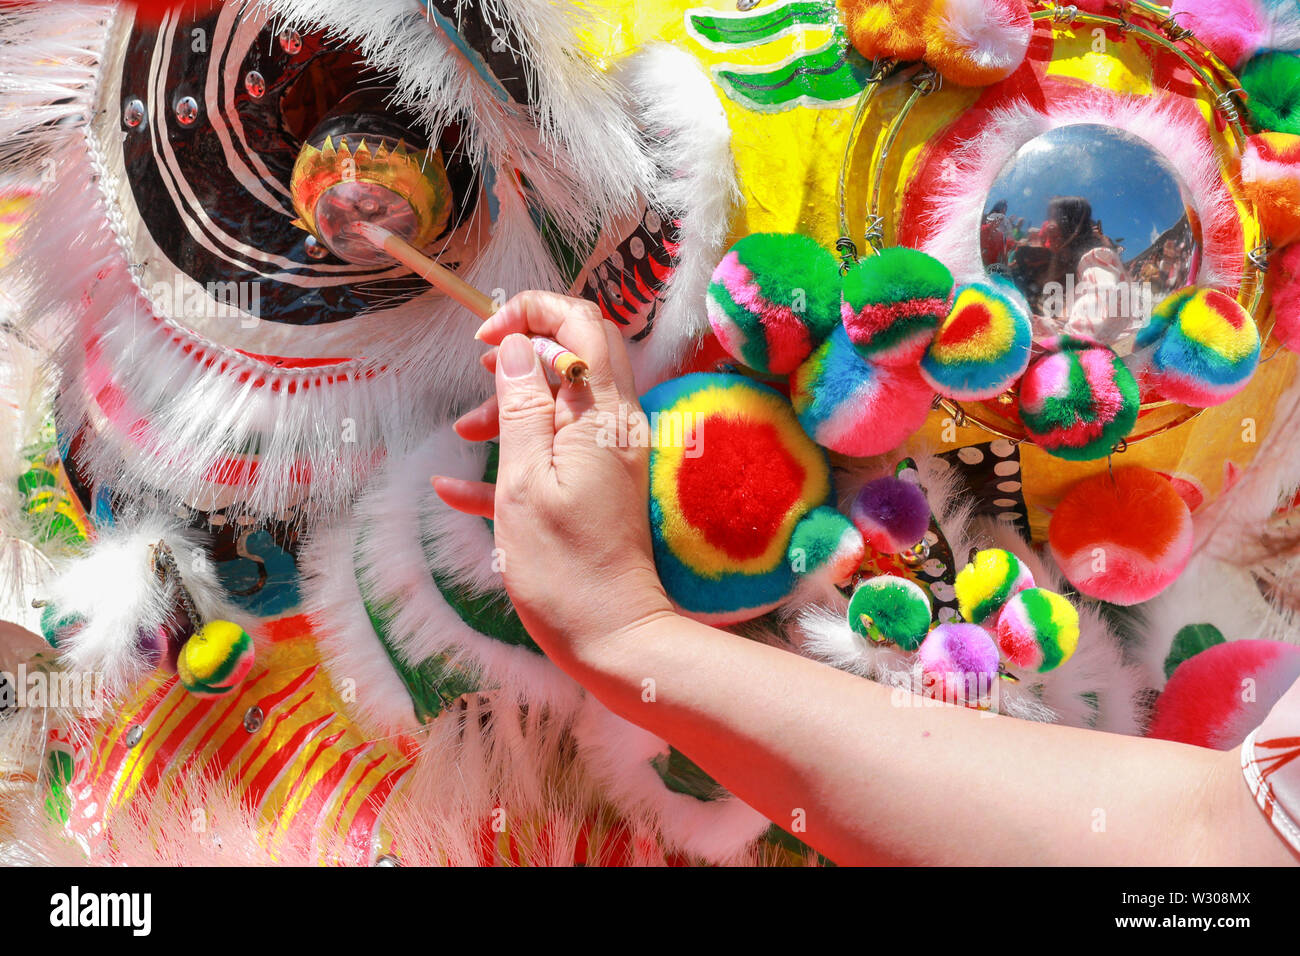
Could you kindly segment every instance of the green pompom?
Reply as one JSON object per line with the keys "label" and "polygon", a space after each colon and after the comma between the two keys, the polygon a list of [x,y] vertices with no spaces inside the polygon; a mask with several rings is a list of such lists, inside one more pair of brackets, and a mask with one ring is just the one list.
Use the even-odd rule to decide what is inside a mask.
{"label": "green pompom", "polygon": [[795,526],[787,553],[791,568],[797,574],[805,576],[824,573],[833,581],[837,583],[849,580],[861,565],[865,552],[865,545],[861,534],[848,518],[832,507],[822,506],[812,510]]}
{"label": "green pompom", "polygon": [[1248,109],[1252,120],[1259,129],[1300,135],[1300,56],[1279,52],[1265,53],[1249,61],[1241,72],[1240,81],[1248,96]]}
{"label": "green pompom", "polygon": [[743,365],[764,373],[782,375],[791,373],[840,322],[840,281],[837,258],[813,239],[800,234],[762,233],[745,237],[730,249],[714,271],[708,292],[707,309],[710,323],[722,346]]}
{"label": "green pompom", "polygon": [[927,637],[932,621],[932,608],[928,595],[918,584],[905,578],[887,575],[873,578],[863,583],[854,593],[848,611],[849,623],[854,632],[875,642],[889,642],[908,652],[915,651]]}

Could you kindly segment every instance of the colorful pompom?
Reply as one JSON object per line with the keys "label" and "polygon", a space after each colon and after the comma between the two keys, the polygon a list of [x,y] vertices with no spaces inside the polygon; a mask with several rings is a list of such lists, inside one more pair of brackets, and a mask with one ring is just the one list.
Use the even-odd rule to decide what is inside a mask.
{"label": "colorful pompom", "polygon": [[999,82],[1014,73],[1024,60],[1033,31],[1033,22],[1024,0],[938,0],[935,5],[926,52],[926,61],[942,74],[946,80],[964,86],[984,86]]}
{"label": "colorful pompom", "polygon": [[1139,388],[1132,374],[1111,349],[1091,340],[1072,337],[1062,337],[1043,343],[1049,352],[1031,365],[1021,381],[1019,392],[1020,417],[1027,432],[1037,445],[1054,456],[1073,461],[1084,461],[1107,457],[1136,425],[1140,403]]}
{"label": "colorful pompom", "polygon": [[1179,26],[1189,30],[1230,68],[1236,69],[1266,43],[1268,36],[1266,24],[1255,0],[1173,0],[1170,13]]}
{"label": "colorful pompom", "polygon": [[1267,132],[1250,137],[1242,158],[1241,178],[1247,196],[1254,204],[1265,233],[1276,249],[1300,241],[1300,135]]}
{"label": "colorful pompom", "polygon": [[1273,335],[1287,348],[1294,352],[1300,352],[1300,242],[1290,246],[1274,257],[1270,264],[1269,279],[1274,320]]}
{"label": "colorful pompom", "polygon": [[918,361],[931,341],[939,324],[949,311],[954,284],[951,273],[941,262],[924,253],[904,247],[889,247],[854,264],[843,277],[842,321],[855,348],[864,359],[888,365],[910,364]]}
{"label": "colorful pompom", "polygon": [[867,457],[891,451],[922,427],[930,411],[933,394],[914,367],[894,367],[865,362],[855,350],[841,324],[790,378],[791,400],[807,433],[820,445],[850,457]]}
{"label": "colorful pompom", "polygon": [[855,498],[850,510],[851,519],[866,541],[876,551],[883,554],[901,554],[922,542],[929,528],[931,509],[924,493],[917,485],[893,476],[888,476],[870,482],[862,487]]}
{"label": "colorful pompom", "polygon": [[[1300,648],[1282,642],[1262,640],[1241,640],[1214,645],[1192,656],[1176,668],[1156,702],[1148,736],[1219,750],[1229,750],[1240,746],[1248,734],[1261,724],[1277,702],[1300,677]],[[1252,693],[1242,692],[1248,686]]]}
{"label": "colorful pompom", "polygon": [[792,569],[798,574],[812,578],[824,577],[830,583],[838,585],[848,582],[860,568],[865,556],[865,545],[862,535],[849,519],[832,507],[822,506],[813,510],[795,526],[787,556]]}
{"label": "colorful pompom", "polygon": [[908,652],[915,651],[925,639],[929,631],[933,613],[930,600],[923,588],[913,581],[892,575],[885,575],[866,580],[855,590],[848,609],[848,622],[854,632],[876,643],[891,643]]}
{"label": "colorful pompom", "polygon": [[1284,52],[1272,52],[1254,58],[1245,65],[1238,78],[1247,94],[1247,106],[1254,125],[1260,129],[1286,133],[1300,134],[1300,57]]}
{"label": "colorful pompom", "polygon": [[976,553],[969,564],[958,573],[955,580],[955,589],[960,613],[965,620],[976,625],[992,625],[1005,604],[1015,595],[1034,586],[1033,575],[1014,553],[1000,549],[987,549]]}
{"label": "colorful pompom", "polygon": [[838,0],[850,42],[859,53],[868,60],[889,59],[904,61],[921,60],[925,57],[929,28],[928,19],[933,0]]}
{"label": "colorful pompom", "polygon": [[1077,647],[1079,636],[1079,614],[1071,603],[1059,594],[1039,588],[1030,588],[1013,596],[1001,611],[997,623],[997,641],[1001,651],[1011,665],[1027,670],[1047,672],[1057,668],[1071,657]]}
{"label": "colorful pompom", "polygon": [[188,639],[182,647],[177,660],[177,672],[180,682],[190,693],[200,696],[222,696],[234,690],[246,677],[254,662],[254,647],[250,636],[236,624],[222,620],[214,620],[207,623]]}
{"label": "colorful pompom", "polygon": [[918,660],[923,676],[923,695],[979,707],[987,706],[1000,675],[1000,661],[998,649],[989,633],[984,628],[971,624],[951,623],[938,626],[927,636],[918,651]]}
{"label": "colorful pompom", "polygon": [[1049,525],[1049,544],[1054,558],[1070,583],[1083,594],[1118,605],[1132,605],[1151,599],[1173,583],[1189,561],[1193,543],[1192,519],[1188,506],[1166,478],[1141,466],[1126,466],[1082,480],[1069,491],[1054,512]]}
{"label": "colorful pompom", "polygon": [[793,372],[840,321],[840,279],[837,258],[811,238],[798,234],[753,234],[735,244],[715,269],[707,298],[707,313],[714,332],[726,352],[746,366],[764,373],[783,375]]}
{"label": "colorful pompom", "polygon": [[1022,294],[1009,283],[997,279],[969,284],[959,289],[951,311],[942,324],[920,365],[922,375],[938,393],[952,399],[966,401],[990,400],[1005,391],[1024,373],[1029,361],[1032,333],[1029,307]]}
{"label": "colorful pompom", "polygon": [[1200,408],[1222,404],[1244,389],[1258,366],[1261,348],[1258,329],[1251,315],[1234,299],[1219,290],[1188,287],[1166,298],[1154,311],[1149,325],[1140,331],[1137,340],[1138,349],[1154,345],[1150,358],[1149,375],[1151,383],[1167,399]]}
{"label": "colorful pompom", "polygon": [[806,436],[786,399],[775,390],[740,375],[696,373],[663,383],[642,397],[642,407],[653,423],[650,456],[650,507],[653,547],[660,578],[670,598],[688,615],[722,625],[754,618],[782,603],[794,589],[798,579],[788,557],[796,526],[813,510],[831,503],[830,469],[824,453]]}

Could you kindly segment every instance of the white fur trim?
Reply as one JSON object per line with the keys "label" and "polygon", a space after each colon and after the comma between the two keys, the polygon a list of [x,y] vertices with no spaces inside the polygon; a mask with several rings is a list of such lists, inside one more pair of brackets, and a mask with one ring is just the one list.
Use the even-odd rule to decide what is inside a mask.
{"label": "white fur trim", "polygon": [[579,754],[587,770],[594,775],[621,809],[648,816],[666,840],[686,852],[712,862],[727,863],[746,851],[771,825],[768,820],[741,800],[728,794],[709,802],[688,795],[669,791],[649,761],[668,752],[668,743],[617,716],[593,698],[586,699],[573,731],[579,745]]}

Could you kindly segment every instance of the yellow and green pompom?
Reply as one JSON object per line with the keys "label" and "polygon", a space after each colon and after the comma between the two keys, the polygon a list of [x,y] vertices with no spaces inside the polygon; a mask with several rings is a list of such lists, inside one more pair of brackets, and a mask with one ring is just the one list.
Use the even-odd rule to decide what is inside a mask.
{"label": "yellow and green pompom", "polygon": [[187,640],[180,650],[177,662],[177,671],[181,684],[191,693],[201,696],[221,696],[233,690],[248,674],[254,659],[253,643],[248,633],[232,622],[220,620],[209,622]]}
{"label": "yellow and green pompom", "polygon": [[760,233],[743,238],[728,251],[713,273],[706,304],[709,322],[722,347],[740,363],[765,374],[786,375],[797,369],[840,322],[841,298],[838,263],[834,255],[808,236],[797,234]]}
{"label": "yellow and green pompom", "polygon": [[890,365],[910,364],[920,360],[940,323],[950,311],[954,282],[951,272],[942,263],[926,254],[906,247],[890,247],[853,265],[844,275],[842,319],[850,340],[863,359]]}
{"label": "yellow and green pompom", "polygon": [[891,643],[908,652],[915,651],[927,637],[932,620],[932,608],[928,595],[918,584],[905,578],[887,575],[873,578],[862,583],[853,594],[848,611],[849,623],[854,632],[876,643]]}
{"label": "yellow and green pompom", "polygon": [[988,549],[977,553],[969,564],[956,575],[955,586],[959,610],[965,620],[973,624],[984,625],[992,622],[1010,598],[1021,591],[1034,587],[1033,575],[1013,553],[1000,549]]}
{"label": "yellow and green pompom", "polygon": [[1015,595],[1007,602],[997,620],[997,640],[999,648],[1009,663],[1020,668],[1040,672],[1051,671],[1067,661],[1076,650],[1079,638],[1079,615],[1071,603],[1059,594],[1039,588],[1030,588]]}

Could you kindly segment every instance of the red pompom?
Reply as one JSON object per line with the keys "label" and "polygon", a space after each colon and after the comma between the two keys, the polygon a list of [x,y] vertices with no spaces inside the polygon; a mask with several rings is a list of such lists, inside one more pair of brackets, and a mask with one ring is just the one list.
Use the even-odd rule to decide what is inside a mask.
{"label": "red pompom", "polygon": [[1274,705],[1300,677],[1300,647],[1275,641],[1243,640],[1215,645],[1196,654],[1177,667],[1157,701],[1147,736],[1221,750],[1233,749],[1241,744],[1249,733],[1262,723]]}

